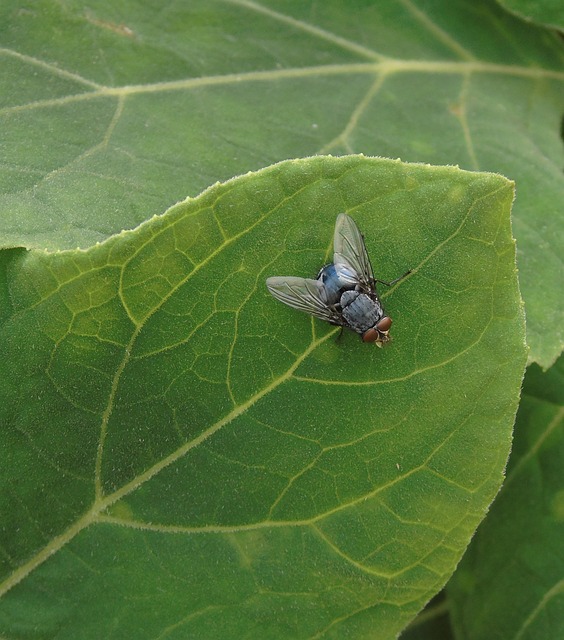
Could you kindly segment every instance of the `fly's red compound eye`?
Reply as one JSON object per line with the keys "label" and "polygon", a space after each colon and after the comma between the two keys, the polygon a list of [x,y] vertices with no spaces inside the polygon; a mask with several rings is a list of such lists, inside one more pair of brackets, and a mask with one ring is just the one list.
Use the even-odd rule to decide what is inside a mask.
{"label": "fly's red compound eye", "polygon": [[369,329],[363,334],[362,339],[365,342],[374,342],[379,339],[379,332],[376,328],[372,327],[374,328]]}
{"label": "fly's red compound eye", "polygon": [[383,332],[387,332],[391,328],[392,322],[391,318],[387,316],[385,316],[376,324],[376,328],[379,331]]}

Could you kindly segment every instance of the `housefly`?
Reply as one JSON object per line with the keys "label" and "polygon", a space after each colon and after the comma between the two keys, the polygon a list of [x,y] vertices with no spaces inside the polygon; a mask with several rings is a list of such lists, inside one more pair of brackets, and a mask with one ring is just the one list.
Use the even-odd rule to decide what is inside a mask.
{"label": "housefly", "polygon": [[364,342],[374,342],[379,348],[390,340],[389,332],[392,322],[391,318],[385,313],[376,288],[376,282],[390,286],[402,280],[411,270],[391,282],[387,282],[375,278],[363,237],[354,220],[344,212],[337,217],[334,234],[334,247],[333,262],[323,267],[315,279],[287,276],[269,277],[266,282],[267,288],[276,299],[294,308],[310,314],[333,325],[349,328],[359,334]]}

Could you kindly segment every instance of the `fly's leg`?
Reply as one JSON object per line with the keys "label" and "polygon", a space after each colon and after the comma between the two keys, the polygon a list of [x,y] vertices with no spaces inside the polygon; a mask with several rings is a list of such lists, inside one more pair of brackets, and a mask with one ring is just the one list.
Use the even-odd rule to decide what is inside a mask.
{"label": "fly's leg", "polygon": [[375,279],[374,281],[381,284],[388,286],[392,286],[397,283],[399,282],[409,275],[412,271],[410,268],[408,271],[399,277],[395,279],[390,282],[386,282],[382,280],[378,279]]}

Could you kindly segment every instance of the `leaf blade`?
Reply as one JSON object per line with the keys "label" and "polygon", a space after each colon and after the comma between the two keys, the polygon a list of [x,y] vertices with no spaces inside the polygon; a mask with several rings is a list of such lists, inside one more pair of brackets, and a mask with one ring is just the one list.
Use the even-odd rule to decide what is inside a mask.
{"label": "leaf blade", "polygon": [[[362,638],[374,624],[382,625],[382,637],[393,637],[445,582],[501,482],[525,356],[522,317],[509,221],[513,185],[502,177],[360,157],[295,160],[218,185],[140,227],[86,251],[16,254],[7,276],[14,309],[2,329],[13,386],[2,387],[6,407],[13,407],[8,486],[23,475],[9,521],[23,533],[3,541],[9,551],[0,616],[5,631],[33,626],[100,636],[107,621],[140,636],[175,628],[205,637],[234,637],[258,628],[277,637],[350,633]],[[395,343],[376,354],[351,333],[340,346],[333,342],[333,328],[276,303],[263,284],[269,274],[315,272],[329,249],[336,214],[343,210],[345,196],[381,272],[415,258],[415,273],[381,298],[396,318]],[[35,599],[46,587],[55,600],[45,604],[43,623],[33,613]],[[233,192],[258,194],[252,215],[246,199]],[[159,601],[160,613],[146,605],[146,597]],[[49,493],[38,492],[36,478],[43,479]],[[44,429],[43,415],[51,416],[56,424]],[[432,403],[439,397],[450,398],[439,408]],[[78,587],[68,593],[68,575]],[[112,613],[100,622],[99,609]]]}

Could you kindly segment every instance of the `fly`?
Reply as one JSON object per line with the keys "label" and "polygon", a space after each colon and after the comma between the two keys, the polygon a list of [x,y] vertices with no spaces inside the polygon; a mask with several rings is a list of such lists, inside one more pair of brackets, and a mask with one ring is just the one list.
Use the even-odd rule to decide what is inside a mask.
{"label": "fly", "polygon": [[333,325],[349,328],[359,334],[364,342],[374,342],[379,348],[391,339],[389,332],[393,320],[385,313],[376,288],[376,283],[392,286],[408,275],[411,270],[391,282],[387,282],[374,278],[372,266],[366,248],[363,236],[352,218],[345,213],[341,213],[337,217],[334,234],[334,247],[333,262],[323,267],[315,279],[287,276],[269,277],[266,282],[267,288],[276,299],[294,308],[310,314]]}

